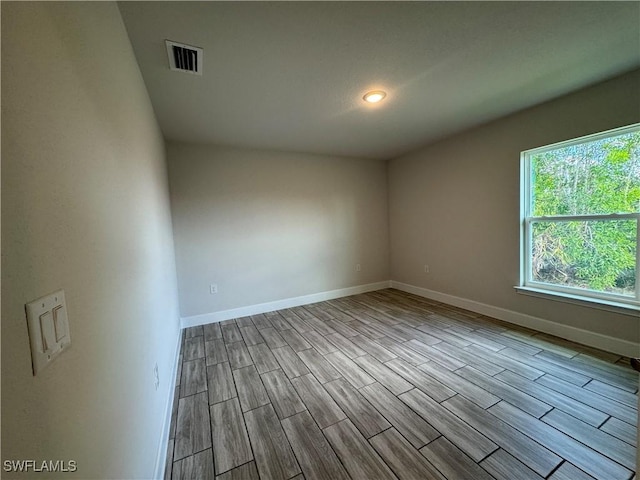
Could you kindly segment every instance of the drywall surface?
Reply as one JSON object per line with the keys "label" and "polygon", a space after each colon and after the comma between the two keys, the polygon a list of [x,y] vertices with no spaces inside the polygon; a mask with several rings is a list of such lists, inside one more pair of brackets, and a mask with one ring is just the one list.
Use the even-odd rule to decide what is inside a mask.
{"label": "drywall surface", "polygon": [[[164,144],[116,4],[97,2],[2,2],[2,460],[75,460],[76,473],[3,473],[3,478],[152,478],[161,437],[178,334],[179,316]],[[36,377],[32,376],[29,340],[23,304],[60,288],[65,289],[72,346]],[[153,367],[157,361],[161,385],[154,387]]]}
{"label": "drywall surface", "polygon": [[[386,166],[384,162],[368,160],[169,143],[167,147],[181,314],[186,317],[359,285],[388,280],[388,232]],[[217,284],[218,294],[210,294],[210,284]],[[361,264],[361,270],[356,272],[356,264]]]}
{"label": "drywall surface", "polygon": [[[389,163],[389,189],[391,276],[393,280],[618,338],[636,342],[640,340],[639,318],[518,294],[513,288],[519,281],[520,151],[633,123],[640,121],[640,73],[636,71],[449,138]],[[429,273],[424,272],[424,264],[429,264]]]}

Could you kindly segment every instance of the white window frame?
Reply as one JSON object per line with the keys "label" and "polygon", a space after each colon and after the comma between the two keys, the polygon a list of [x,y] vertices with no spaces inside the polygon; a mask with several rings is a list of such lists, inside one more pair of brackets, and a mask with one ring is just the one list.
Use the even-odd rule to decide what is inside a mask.
{"label": "white window frame", "polygon": [[640,123],[628,126],[606,131],[521,152],[521,195],[520,218],[521,223],[520,234],[520,279],[519,286],[515,288],[521,293],[550,298],[581,304],[590,304],[596,307],[623,313],[630,313],[639,317],[640,307],[640,244],[636,249],[636,274],[635,297],[630,296],[558,285],[536,281],[532,278],[532,230],[531,225],[539,221],[550,222],[628,220],[636,220],[637,237],[640,243],[640,212],[622,214],[566,215],[559,215],[535,217],[531,215],[531,208],[533,203],[531,177],[531,158],[535,155],[558,149],[632,132],[640,131]]}

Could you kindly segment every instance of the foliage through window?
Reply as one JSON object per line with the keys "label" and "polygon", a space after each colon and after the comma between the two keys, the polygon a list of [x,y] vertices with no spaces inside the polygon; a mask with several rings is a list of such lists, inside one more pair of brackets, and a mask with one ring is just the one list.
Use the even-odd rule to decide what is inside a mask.
{"label": "foliage through window", "polygon": [[640,124],[610,131],[523,152],[522,218],[522,286],[553,292],[575,295],[625,304],[638,307],[640,303],[639,267],[640,207]]}

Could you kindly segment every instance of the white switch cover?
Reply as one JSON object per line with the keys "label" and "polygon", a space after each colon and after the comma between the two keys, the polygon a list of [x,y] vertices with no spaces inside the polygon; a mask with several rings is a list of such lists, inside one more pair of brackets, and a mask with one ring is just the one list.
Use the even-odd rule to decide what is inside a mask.
{"label": "white switch cover", "polygon": [[71,343],[68,325],[67,309],[63,289],[27,304],[26,309],[32,356],[33,373],[36,375],[53,361],[61,352],[69,347]]}

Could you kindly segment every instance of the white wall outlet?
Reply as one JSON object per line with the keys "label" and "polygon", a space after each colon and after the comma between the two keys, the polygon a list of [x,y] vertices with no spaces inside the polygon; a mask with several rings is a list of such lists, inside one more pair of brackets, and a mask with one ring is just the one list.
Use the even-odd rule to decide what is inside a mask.
{"label": "white wall outlet", "polygon": [[210,294],[217,294],[218,292],[218,288],[217,284],[211,284],[210,287]]}
{"label": "white wall outlet", "polygon": [[156,363],[154,367],[153,373],[154,375],[154,385],[156,390],[158,390],[160,382],[159,375],[158,364]]}
{"label": "white wall outlet", "polygon": [[69,347],[71,343],[64,290],[60,290],[26,304],[25,308],[27,316],[32,358],[33,372],[34,376],[51,363],[61,352]]}
{"label": "white wall outlet", "polygon": [[358,272],[362,271],[361,270],[361,264],[357,263],[359,264],[356,264],[355,270]]}
{"label": "white wall outlet", "polygon": [[424,272],[426,273],[430,273],[430,269],[428,264],[425,264],[424,267]]}

